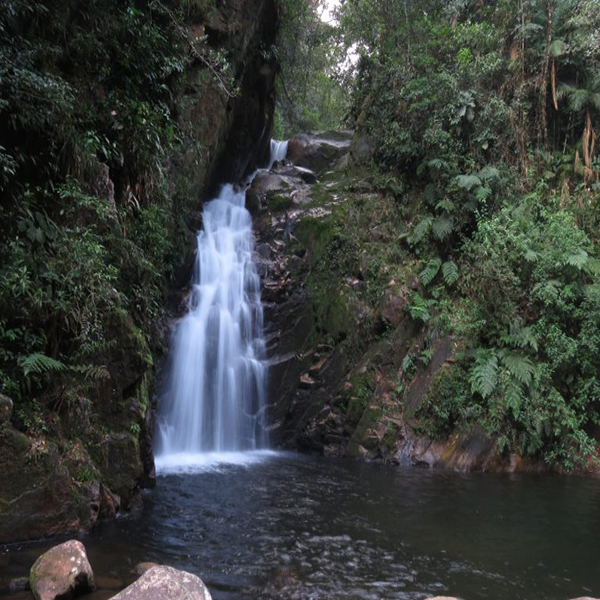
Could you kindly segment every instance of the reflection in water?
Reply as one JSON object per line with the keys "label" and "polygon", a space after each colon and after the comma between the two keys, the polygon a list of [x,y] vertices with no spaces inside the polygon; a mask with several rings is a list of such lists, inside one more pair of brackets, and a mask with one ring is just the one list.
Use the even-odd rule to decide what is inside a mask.
{"label": "reflection in water", "polygon": [[[600,596],[600,481],[572,477],[465,475],[307,458],[269,452],[247,466],[223,462],[213,463],[195,473],[161,475],[157,489],[146,494],[142,518],[104,524],[94,534],[83,539],[96,574],[122,578],[138,561],[151,560],[191,571],[203,577],[216,600],[250,598],[313,599],[421,599],[433,595],[451,594],[470,600],[489,598],[495,600],[564,600],[584,595]],[[11,565],[29,566],[43,548],[37,547],[11,557]]]}

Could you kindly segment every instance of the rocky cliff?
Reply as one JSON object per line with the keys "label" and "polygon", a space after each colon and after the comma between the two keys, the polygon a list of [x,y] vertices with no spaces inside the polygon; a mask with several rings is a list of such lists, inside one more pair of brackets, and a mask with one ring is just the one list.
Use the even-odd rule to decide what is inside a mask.
{"label": "rocky cliff", "polygon": [[457,346],[452,339],[425,325],[411,310],[410,295],[421,288],[419,266],[402,255],[399,241],[403,230],[402,203],[371,170],[360,167],[366,144],[347,131],[294,136],[290,141],[287,160],[256,179],[247,198],[256,213],[257,257],[262,273],[270,356],[271,439],[280,446],[335,456],[350,456],[405,465],[449,468],[462,471],[477,470],[505,471],[546,469],[544,464],[499,452],[494,438],[477,426],[464,429],[449,427],[446,435],[432,440],[428,435],[423,407],[438,404],[439,395],[451,390]]}
{"label": "rocky cliff", "polygon": [[[139,485],[152,485],[153,477],[151,400],[155,368],[163,349],[167,329],[164,319],[158,312],[150,337],[142,333],[136,322],[137,311],[145,310],[141,302],[127,304],[104,329],[110,344],[101,353],[101,374],[83,392],[71,393],[74,385],[50,385],[32,401],[13,404],[9,398],[0,395],[0,543],[88,529],[99,519],[135,508],[140,503]],[[176,231],[178,252],[171,255],[171,289],[178,289],[188,281],[190,260],[201,201],[221,180],[236,178],[267,156],[274,105],[274,81],[276,66],[271,48],[275,41],[278,19],[275,0],[225,0],[216,7],[188,11],[182,35],[185,40],[203,39],[206,54],[191,59],[171,91],[170,118],[179,138],[162,162],[161,171],[168,186],[165,219],[182,224],[172,229],[163,223],[165,237]],[[149,182],[122,158],[97,164],[96,176],[84,181],[90,196],[109,206],[141,208],[138,190]],[[134,246],[122,256],[130,268],[128,278],[133,290],[148,286],[146,257],[133,254]],[[213,66],[227,59],[227,81]],[[165,22],[174,17],[169,9],[158,3]],[[114,220],[111,227],[122,230],[119,240],[124,237],[125,223]],[[96,85],[93,93],[100,97],[108,93]],[[141,13],[133,11],[133,18],[142,19]],[[76,224],[83,224],[81,213]],[[177,310],[177,299],[170,304]]]}

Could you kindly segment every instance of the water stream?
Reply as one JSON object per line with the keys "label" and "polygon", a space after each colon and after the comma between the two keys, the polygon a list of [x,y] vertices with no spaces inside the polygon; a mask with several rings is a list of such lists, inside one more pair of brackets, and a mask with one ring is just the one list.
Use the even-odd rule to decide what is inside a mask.
{"label": "water stream", "polygon": [[[161,402],[156,447],[157,469],[169,469],[196,464],[202,465],[211,460],[244,460],[238,454],[244,451],[253,451],[267,447],[265,414],[266,390],[265,344],[263,338],[263,312],[260,295],[260,280],[252,259],[254,244],[251,215],[245,207],[245,186],[223,185],[218,196],[204,206],[203,225],[197,236],[197,252],[188,305],[188,311],[177,326],[172,344],[172,356],[167,383]],[[287,143],[272,140],[268,168],[286,156]],[[256,171],[246,182],[251,183]]]}

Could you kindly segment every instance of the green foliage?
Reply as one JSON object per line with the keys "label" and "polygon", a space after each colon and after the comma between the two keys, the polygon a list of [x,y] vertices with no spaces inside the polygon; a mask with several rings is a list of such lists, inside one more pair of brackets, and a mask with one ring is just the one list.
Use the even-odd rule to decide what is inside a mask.
{"label": "green foliage", "polygon": [[496,438],[501,449],[536,455],[569,467],[587,462],[597,449],[593,431],[600,421],[599,394],[600,358],[590,348],[599,348],[597,233],[600,220],[595,136],[600,118],[598,91],[600,14],[596,2],[530,0],[519,4],[501,0],[491,8],[486,3],[425,1],[389,2],[345,2],[340,9],[341,40],[358,55],[349,120],[373,145],[372,157],[379,171],[399,182],[405,207],[401,240],[417,269],[420,286],[412,293],[405,310],[429,331],[448,330],[462,349],[459,363],[444,375],[419,412],[426,430],[443,436],[462,423],[477,422]]}

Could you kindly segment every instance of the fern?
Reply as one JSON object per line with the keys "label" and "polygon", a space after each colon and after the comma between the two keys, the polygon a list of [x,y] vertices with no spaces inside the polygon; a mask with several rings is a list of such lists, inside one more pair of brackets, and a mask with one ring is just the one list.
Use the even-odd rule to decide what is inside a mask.
{"label": "fern", "polygon": [[533,379],[536,369],[530,358],[520,353],[504,352],[502,356],[502,362],[512,376],[520,383],[525,386],[529,386]]}
{"label": "fern", "polygon": [[458,267],[455,262],[450,260],[446,262],[442,265],[442,271],[444,280],[446,284],[451,285],[455,284],[458,280],[459,275],[459,271]]}
{"label": "fern", "polygon": [[441,261],[438,257],[434,259],[430,260],[424,270],[420,273],[419,277],[424,286],[426,286],[430,284],[436,276],[439,270],[441,265]]}
{"label": "fern", "polygon": [[475,175],[459,175],[454,179],[459,187],[468,191],[471,191],[474,187],[482,185],[481,179]]}
{"label": "fern", "polygon": [[475,197],[479,202],[484,203],[491,197],[492,191],[490,187],[486,185],[487,186],[482,186],[477,188],[475,192]]}
{"label": "fern", "polygon": [[487,182],[491,181],[500,177],[500,173],[498,169],[492,166],[487,166],[479,171],[478,175],[481,180]]}
{"label": "fern", "polygon": [[423,322],[427,322],[430,320],[431,316],[428,309],[430,304],[430,302],[424,299],[417,293],[415,293],[412,298],[411,304],[409,306],[408,310],[410,315],[413,319],[422,321]]}
{"label": "fern", "polygon": [[498,380],[498,358],[495,351],[487,351],[479,350],[477,353],[474,366],[472,367],[469,379],[473,393],[479,393],[484,399],[488,397],[493,393],[497,386]]}
{"label": "fern", "polygon": [[18,362],[26,378],[31,374],[44,374],[54,372],[60,372],[66,370],[67,366],[63,363],[44,354],[40,353],[34,353],[24,357],[19,358]]}
{"label": "fern", "polygon": [[537,337],[531,327],[523,327],[519,329],[511,331],[510,334],[503,336],[501,339],[503,343],[509,346],[522,349],[528,347],[537,352],[538,350],[538,342]]}
{"label": "fern", "polygon": [[588,253],[582,249],[578,249],[577,251],[565,257],[563,263],[565,265],[573,266],[579,270],[582,270],[588,261],[589,257]]}
{"label": "fern", "polygon": [[426,235],[429,231],[432,224],[433,219],[430,215],[426,217],[415,226],[409,240],[411,244],[416,244],[420,242]]}
{"label": "fern", "polygon": [[436,208],[435,206],[436,210],[444,210],[448,212],[453,212],[455,209],[455,205],[452,201],[447,198],[445,198],[437,203]]}
{"label": "fern", "polygon": [[440,216],[432,223],[431,227],[435,237],[441,241],[445,239],[451,234],[454,229],[454,222],[452,218],[445,216]]}

